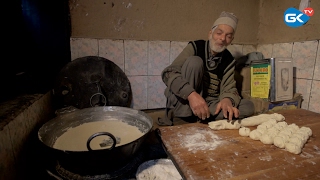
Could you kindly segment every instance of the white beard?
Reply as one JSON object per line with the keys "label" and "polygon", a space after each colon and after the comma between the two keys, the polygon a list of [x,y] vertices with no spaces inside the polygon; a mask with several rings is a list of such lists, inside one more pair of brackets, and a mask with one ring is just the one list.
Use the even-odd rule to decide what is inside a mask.
{"label": "white beard", "polygon": [[211,50],[216,53],[219,53],[226,49],[226,46],[224,46],[220,47],[215,44],[215,40],[212,39],[212,36],[209,40]]}

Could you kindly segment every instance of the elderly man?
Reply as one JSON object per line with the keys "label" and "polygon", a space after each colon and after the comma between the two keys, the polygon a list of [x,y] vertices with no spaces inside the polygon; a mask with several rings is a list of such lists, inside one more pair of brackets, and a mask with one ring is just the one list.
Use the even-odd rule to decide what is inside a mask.
{"label": "elderly man", "polygon": [[253,115],[254,111],[254,106],[252,102],[248,100],[240,98],[236,88],[236,82],[234,79],[234,74],[235,62],[234,58],[226,48],[233,41],[237,23],[237,17],[231,13],[226,12],[222,12],[218,19],[214,23],[211,30],[209,32],[207,41],[203,40],[191,41],[177,57],[172,64],[165,68],[162,72],[162,78],[167,87],[164,93],[167,99],[166,112],[164,117],[158,119],[158,125],[173,125],[179,122],[195,122],[199,119],[205,121],[210,121],[220,119],[244,118]]}

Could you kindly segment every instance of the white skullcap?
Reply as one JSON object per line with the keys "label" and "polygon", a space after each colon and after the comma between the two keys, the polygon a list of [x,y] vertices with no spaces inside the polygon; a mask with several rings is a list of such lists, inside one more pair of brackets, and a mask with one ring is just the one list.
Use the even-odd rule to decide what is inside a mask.
{"label": "white skullcap", "polygon": [[234,29],[235,32],[236,29],[238,20],[236,16],[232,13],[227,12],[223,11],[220,15],[219,17],[214,23],[212,27],[214,27],[220,24],[223,24],[228,25]]}

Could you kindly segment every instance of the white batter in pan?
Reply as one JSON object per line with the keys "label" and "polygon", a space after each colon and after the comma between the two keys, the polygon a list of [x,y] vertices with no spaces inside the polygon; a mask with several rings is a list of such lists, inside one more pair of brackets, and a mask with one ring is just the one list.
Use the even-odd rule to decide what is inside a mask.
{"label": "white batter in pan", "polygon": [[[133,126],[116,119],[112,120],[109,119],[108,121],[100,121],[85,123],[76,127],[69,129],[59,137],[54,144],[53,148],[62,150],[77,151],[88,151],[87,146],[87,141],[90,136],[98,132],[109,132],[119,140],[121,141],[115,145],[118,146],[129,143],[136,140],[144,135],[136,126]],[[101,135],[103,136],[98,136],[91,140],[90,146],[92,150],[99,149],[111,148],[112,142],[109,146],[101,147],[101,142],[109,141],[113,142],[111,138],[106,135]]]}

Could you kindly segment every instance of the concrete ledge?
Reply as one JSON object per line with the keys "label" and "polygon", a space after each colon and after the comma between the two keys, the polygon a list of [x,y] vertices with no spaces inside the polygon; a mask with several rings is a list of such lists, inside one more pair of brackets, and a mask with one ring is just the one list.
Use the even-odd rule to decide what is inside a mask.
{"label": "concrete ledge", "polygon": [[42,164],[36,165],[37,159],[35,152],[36,152],[37,132],[41,125],[52,118],[54,116],[54,112],[52,102],[52,93],[49,92],[45,94],[37,94],[21,96],[11,101],[0,104],[0,139],[0,179],[28,179],[29,175],[34,175],[29,178],[34,178],[39,172],[38,166]]}

